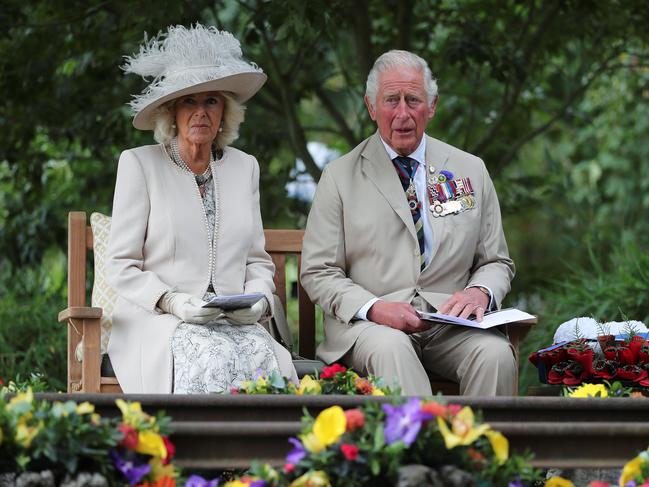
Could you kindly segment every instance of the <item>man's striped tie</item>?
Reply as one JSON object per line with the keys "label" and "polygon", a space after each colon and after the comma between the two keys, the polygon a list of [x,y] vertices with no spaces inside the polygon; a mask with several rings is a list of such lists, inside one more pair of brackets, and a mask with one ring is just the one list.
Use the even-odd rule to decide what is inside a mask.
{"label": "man's striped tie", "polygon": [[[397,157],[393,159],[393,163],[396,169],[403,188],[406,194],[406,198],[408,198],[408,188],[414,189],[414,183],[413,178],[418,166],[418,162],[408,157]],[[425,247],[423,223],[421,212],[421,204],[417,201],[415,192],[415,199],[411,196],[408,201],[413,219],[420,250],[420,268],[422,271],[425,266],[425,256],[424,258]]]}

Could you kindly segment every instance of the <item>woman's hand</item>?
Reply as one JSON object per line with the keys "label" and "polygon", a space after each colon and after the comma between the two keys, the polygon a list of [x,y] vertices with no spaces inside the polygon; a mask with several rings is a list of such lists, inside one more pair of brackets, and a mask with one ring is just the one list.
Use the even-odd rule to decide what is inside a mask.
{"label": "woman's hand", "polygon": [[227,312],[225,312],[225,318],[233,324],[244,325],[257,323],[267,310],[268,306],[266,298],[262,298],[250,307],[235,310]]}
{"label": "woman's hand", "polygon": [[186,293],[172,292],[166,292],[160,299],[158,303],[158,307],[167,313],[174,315],[187,323],[204,324],[219,317],[223,316],[223,311],[219,308],[213,307],[207,308],[203,308],[205,301]]}

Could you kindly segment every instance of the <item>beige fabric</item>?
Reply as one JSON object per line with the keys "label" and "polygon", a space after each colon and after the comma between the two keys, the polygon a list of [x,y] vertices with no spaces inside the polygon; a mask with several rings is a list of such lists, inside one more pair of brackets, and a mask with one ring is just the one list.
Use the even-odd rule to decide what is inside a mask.
{"label": "beige fabric", "polygon": [[155,305],[161,295],[171,289],[203,297],[211,278],[217,294],[262,292],[272,304],[274,264],[264,249],[265,244],[259,208],[259,167],[255,158],[236,149],[226,148],[222,159],[211,166],[216,186],[217,215],[214,262],[210,256],[205,216],[200,195],[192,175],[185,173],[172,162],[161,144],[124,151],[120,157],[113,208],[113,216],[106,268],[109,281],[119,294],[113,315],[113,327],[108,349],[112,364],[124,393],[169,393],[172,385],[172,367],[171,338],[179,320],[172,315],[162,313]]}
{"label": "beige fabric", "polygon": [[403,395],[427,396],[432,394],[429,377],[427,371],[458,383],[462,395],[480,396],[513,395],[516,389],[517,371],[513,348],[505,336],[496,330],[479,330],[462,327],[435,325],[427,332],[408,335],[398,330],[370,322],[369,326],[362,331],[351,350],[341,360],[363,374],[371,374],[383,378],[386,385],[400,387]]}
{"label": "beige fabric", "polygon": [[426,160],[427,166],[452,171],[455,177],[469,177],[475,192],[477,208],[455,215],[430,219],[433,236],[431,261],[423,271],[419,271],[419,248],[412,218],[397,175],[378,134],[374,134],[350,152],[326,167],[320,180],[308,220],[303,246],[301,281],[313,301],[322,307],[325,313],[325,339],[318,349],[318,355],[328,363],[339,359],[351,348],[361,333],[374,324],[364,321],[352,321],[356,313],[366,302],[375,297],[391,301],[411,302],[415,296],[420,296],[433,306],[438,307],[453,293],[470,285],[477,284],[489,287],[498,306],[509,290],[515,267],[509,256],[501,222],[500,210],[494,186],[481,159],[427,136]]}

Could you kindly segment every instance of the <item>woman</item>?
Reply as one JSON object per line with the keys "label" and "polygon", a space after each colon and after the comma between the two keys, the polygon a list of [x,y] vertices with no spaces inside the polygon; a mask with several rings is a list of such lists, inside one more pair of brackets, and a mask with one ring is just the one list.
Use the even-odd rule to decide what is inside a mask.
{"label": "woman", "polygon": [[[118,379],[125,393],[169,393],[226,392],[247,380],[276,371],[297,380],[289,353],[274,341],[258,321],[271,316],[274,266],[264,248],[265,244],[259,206],[259,168],[255,157],[228,146],[237,138],[244,111],[242,104],[258,91],[267,78],[259,68],[243,60],[239,43],[231,34],[198,25],[188,29],[177,25],[141,47],[139,54],[127,58],[125,72],[155,78],[147,90],[130,102],[135,114],[133,125],[139,130],[153,130],[158,144],[124,151],[119,160],[107,265],[108,276],[119,296],[113,315],[113,324],[108,352]],[[217,308],[202,308],[205,302],[218,295],[231,295],[241,293],[262,293],[265,297],[250,307],[226,313]]]}

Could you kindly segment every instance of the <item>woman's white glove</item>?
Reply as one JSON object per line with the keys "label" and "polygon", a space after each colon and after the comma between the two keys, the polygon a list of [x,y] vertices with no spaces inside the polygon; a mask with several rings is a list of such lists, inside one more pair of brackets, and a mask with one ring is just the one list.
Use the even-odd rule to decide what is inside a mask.
{"label": "woman's white glove", "polygon": [[206,302],[190,294],[170,291],[164,294],[160,299],[157,306],[163,311],[174,315],[187,323],[204,324],[223,315],[223,311],[219,308],[212,307],[206,308],[202,307]]}
{"label": "woman's white glove", "polygon": [[225,312],[225,319],[226,319],[233,324],[241,325],[245,325],[257,323],[267,310],[268,308],[267,298],[262,298],[250,307]]}

